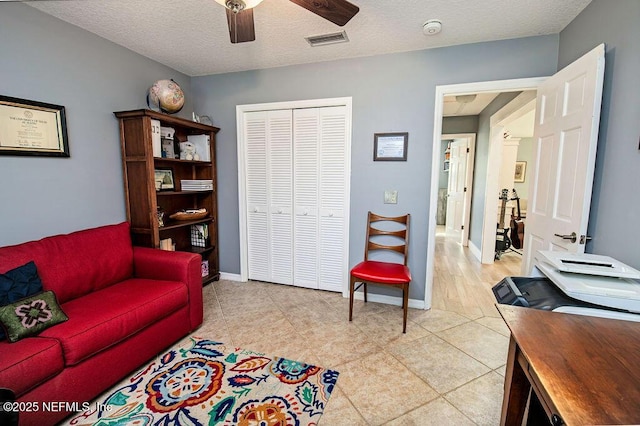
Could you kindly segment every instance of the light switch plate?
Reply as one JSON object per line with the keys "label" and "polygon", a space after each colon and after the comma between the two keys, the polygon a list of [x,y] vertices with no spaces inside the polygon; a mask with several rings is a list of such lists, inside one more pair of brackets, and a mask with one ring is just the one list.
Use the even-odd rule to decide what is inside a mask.
{"label": "light switch plate", "polygon": [[387,204],[397,204],[397,199],[398,191],[396,190],[385,190],[384,195],[384,203]]}

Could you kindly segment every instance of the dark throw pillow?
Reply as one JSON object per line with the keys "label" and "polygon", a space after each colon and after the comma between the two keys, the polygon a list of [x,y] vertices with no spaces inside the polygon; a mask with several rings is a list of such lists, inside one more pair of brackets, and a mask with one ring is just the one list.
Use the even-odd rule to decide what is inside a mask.
{"label": "dark throw pillow", "polygon": [[68,318],[58,305],[55,295],[52,291],[46,291],[20,300],[2,307],[0,307],[0,322],[6,330],[7,337],[10,342],[16,342],[23,338],[36,335],[42,331],[54,325],[68,320]]}
{"label": "dark throw pillow", "polygon": [[[16,301],[43,291],[43,287],[34,262],[31,261],[26,264],[6,272],[0,275],[0,307],[7,305]],[[0,340],[4,340],[5,336],[4,332],[0,326]]]}

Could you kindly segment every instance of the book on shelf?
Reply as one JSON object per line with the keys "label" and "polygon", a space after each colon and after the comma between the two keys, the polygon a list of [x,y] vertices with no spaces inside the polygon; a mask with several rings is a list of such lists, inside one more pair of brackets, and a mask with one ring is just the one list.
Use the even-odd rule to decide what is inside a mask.
{"label": "book on shelf", "polygon": [[175,245],[172,240],[171,238],[168,238],[160,240],[160,248],[161,250],[170,251],[175,251]]}
{"label": "book on shelf", "polygon": [[162,157],[161,124],[159,120],[153,119],[151,121],[151,126],[152,132],[151,136],[152,140],[152,146],[153,156],[157,158]]}
{"label": "book on shelf", "polygon": [[181,189],[184,191],[196,191],[209,190],[213,190],[213,183],[212,179],[202,179],[200,180],[181,180]]}
{"label": "book on shelf", "polygon": [[202,277],[205,277],[209,275],[209,264],[208,260],[203,260],[201,263],[201,273]]}

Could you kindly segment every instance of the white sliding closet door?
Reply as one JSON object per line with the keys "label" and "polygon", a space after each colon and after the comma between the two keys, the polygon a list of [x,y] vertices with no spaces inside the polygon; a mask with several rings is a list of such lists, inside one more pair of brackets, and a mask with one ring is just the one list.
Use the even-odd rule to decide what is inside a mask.
{"label": "white sliding closet door", "polygon": [[270,238],[271,244],[270,251],[272,274],[271,281],[284,284],[293,284],[293,241],[292,200],[293,180],[292,164],[293,150],[292,145],[293,141],[292,134],[292,112],[288,110],[268,111],[267,138],[267,151],[269,178],[269,195],[271,207],[271,234]]}
{"label": "white sliding closet door", "polygon": [[270,226],[268,219],[268,210],[267,151],[266,141],[267,129],[267,112],[252,112],[246,114],[244,124],[246,193],[247,207],[247,240],[248,274],[249,279],[265,281],[271,281],[271,269],[269,260]]}
{"label": "white sliding closet door", "polygon": [[294,154],[294,203],[295,207],[294,226],[294,280],[296,286],[318,289],[319,265],[318,253],[319,239],[319,175],[320,169],[319,138],[319,110],[315,108],[294,110],[294,133],[295,137]]}
{"label": "white sliding closet door", "polygon": [[290,110],[250,112],[245,117],[245,127],[247,202],[247,228],[249,271],[249,279],[291,284],[293,280],[292,223],[292,114]]}
{"label": "white sliding closet door", "polygon": [[342,106],[319,108],[320,122],[320,168],[319,183],[320,223],[319,235],[320,239],[319,255],[319,262],[320,272],[318,284],[319,289],[335,291],[342,291],[343,284],[347,276],[347,270],[343,267],[347,252],[346,242],[347,222],[346,207],[348,202],[347,193],[348,168],[346,162],[346,148],[347,132],[346,107]]}
{"label": "white sliding closet door", "polygon": [[324,107],[322,108],[294,109],[294,208],[295,212],[294,227],[294,285],[312,288],[336,291],[341,291],[346,274],[342,267],[346,255],[345,238],[347,218],[345,214],[347,176],[346,153],[346,140],[347,128],[345,107]]}
{"label": "white sliding closet door", "polygon": [[346,287],[348,260],[348,206],[350,127],[350,109],[346,106],[324,106],[316,107],[245,111],[240,119],[244,160],[240,165],[245,185],[245,203],[241,203],[246,219],[246,262],[249,279],[342,292]]}

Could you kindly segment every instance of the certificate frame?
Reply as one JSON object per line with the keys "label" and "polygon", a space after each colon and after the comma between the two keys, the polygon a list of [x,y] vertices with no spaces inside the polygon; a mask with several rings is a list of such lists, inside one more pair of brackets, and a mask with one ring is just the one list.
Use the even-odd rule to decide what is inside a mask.
{"label": "certificate frame", "polygon": [[70,157],[66,120],[66,114],[64,106],[5,96],[0,95],[0,155],[37,156]]}
{"label": "certificate frame", "polygon": [[373,161],[407,161],[408,136],[408,132],[399,132],[395,133],[374,133],[374,146]]}

